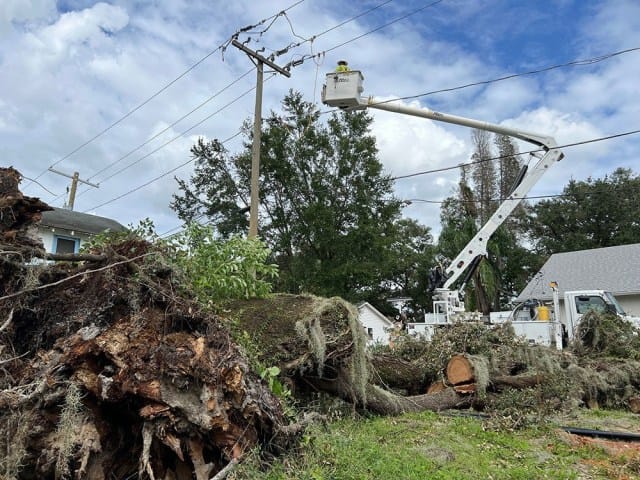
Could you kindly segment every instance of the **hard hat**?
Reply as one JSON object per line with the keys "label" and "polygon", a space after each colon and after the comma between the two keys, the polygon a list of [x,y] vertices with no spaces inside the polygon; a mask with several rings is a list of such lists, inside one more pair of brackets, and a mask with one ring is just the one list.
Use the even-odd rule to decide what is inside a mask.
{"label": "hard hat", "polygon": [[336,63],[339,65],[346,65],[348,64],[347,61],[343,60],[340,60]]}

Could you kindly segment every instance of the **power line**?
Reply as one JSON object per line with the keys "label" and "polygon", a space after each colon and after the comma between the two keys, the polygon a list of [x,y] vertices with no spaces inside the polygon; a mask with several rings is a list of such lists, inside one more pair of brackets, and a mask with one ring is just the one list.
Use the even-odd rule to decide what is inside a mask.
{"label": "power line", "polygon": [[[556,148],[568,148],[576,146],[608,140],[634,134],[640,133],[640,129],[628,132],[625,132],[569,144],[562,145]],[[117,200],[146,186],[193,161],[193,158],[187,162],[156,178],[124,194],[94,208],[95,209]],[[568,197],[575,196],[575,192],[566,194],[557,194],[517,197],[512,198],[522,200]],[[436,204],[442,204],[446,201],[419,199],[398,200],[408,205],[412,202],[418,202]],[[468,163],[464,165],[468,165],[510,157],[510,154],[505,156],[499,156]],[[159,236],[164,237],[170,233],[181,228],[181,226],[170,229]],[[513,155],[520,155],[544,151],[541,149],[528,152],[513,153]],[[238,132],[233,136],[220,143],[223,144],[238,136],[242,132]],[[482,200],[465,201],[455,199],[460,203],[477,203]],[[580,195],[588,195],[594,193],[603,193],[601,192],[581,192]],[[443,169],[438,169],[427,172],[418,173],[420,174],[432,173],[440,171]],[[396,177],[391,177],[391,181],[402,178],[407,178],[407,176],[400,176]],[[460,168],[463,164],[452,167],[447,167],[446,170]],[[197,220],[207,215],[203,213],[193,220]],[[492,199],[491,202],[503,201],[504,199]],[[408,176],[414,176],[419,174],[412,174]]]}
{"label": "power line", "polygon": [[[256,24],[241,28],[227,40],[201,58],[175,78],[142,102],[94,136],[83,143],[50,165],[50,167],[54,167],[97,139],[120,123],[161,94],[192,71],[215,53],[219,51],[223,52],[234,37],[241,33],[252,29],[264,24],[270,20],[286,14],[287,11],[304,2],[306,0],[298,0],[298,1],[281,11],[267,18],[262,20]],[[34,180],[39,179],[49,169],[45,169],[40,174],[36,176]],[[30,186],[26,184],[25,188]]]}
{"label": "power line", "polygon": [[[516,153],[512,155],[503,155],[460,164],[455,166],[445,167],[400,176],[390,177],[390,180],[396,180],[460,168],[464,166],[472,165],[501,159],[516,156],[544,152],[542,148],[528,151]],[[155,178],[150,181],[114,198],[85,211],[85,213],[89,211],[94,210],[111,203],[139,190],[160,179],[180,168],[194,161],[194,157],[188,161]],[[582,145],[604,141],[640,133],[640,129],[629,131],[577,142],[565,144],[555,147],[555,149],[569,148]],[[175,140],[202,123],[210,117],[207,117],[196,124],[182,134],[169,141],[167,144]],[[254,87],[222,108],[224,108],[256,88]],[[220,143],[224,144],[237,136],[242,132],[239,132]],[[149,152],[148,156],[156,152]],[[156,151],[165,146],[166,144],[157,149]]]}
{"label": "power line", "polygon": [[[389,100],[378,102],[379,104],[402,100],[413,99],[440,93],[454,91],[474,86],[490,84],[522,76],[530,75],[570,66],[591,65],[624,54],[640,50],[640,46],[609,53],[586,59],[575,60],[561,64],[552,65],[529,71],[504,76],[488,80],[474,82],[454,87],[432,91],[420,94],[407,96]],[[209,101],[234,83],[250,73],[250,70],[230,85],[226,87],[191,111],[172,124],[164,130],[111,164],[95,174],[91,178],[106,170],[112,165],[127,157],[163,133],[183,119],[200,108]],[[315,36],[315,38],[366,14],[391,2],[393,0],[388,0],[339,24]],[[106,181],[122,171],[119,171],[114,174],[104,179]],[[329,110],[319,113],[324,114],[337,110]],[[87,193],[87,189],[79,194]]]}
{"label": "power line", "polygon": [[36,184],[46,191],[52,195],[53,195],[57,197],[56,198],[56,199],[60,197],[62,195],[57,195],[46,187],[35,179],[33,179],[23,175],[21,175],[22,178]]}
{"label": "power line", "polygon": [[504,76],[488,80],[474,82],[454,87],[441,89],[415,95],[408,96],[377,102],[374,104],[382,104],[392,102],[398,100],[403,100],[414,99],[441,93],[454,91],[475,86],[490,84],[524,76],[542,73],[556,69],[573,66],[579,66],[590,65],[604,61],[614,57],[633,52],[639,51],[640,47],[635,47],[585,59],[575,60],[560,64],[543,67],[537,69]]}
{"label": "power line", "polygon": [[[618,51],[586,59],[576,60],[564,63],[539,68],[535,70],[508,75],[492,79],[473,82],[457,86],[427,92],[419,94],[389,99],[370,104],[375,105],[389,103],[400,100],[415,99],[436,94],[460,90],[476,86],[495,83],[523,76],[531,75],[569,66],[581,66],[595,64],[620,55],[633,52],[640,50],[640,46]],[[335,112],[342,111],[339,107],[319,112],[320,115],[323,115]]]}
{"label": "power line", "polygon": [[[272,57],[284,55],[292,49],[301,46],[306,43],[312,43],[318,38],[367,14],[380,8],[394,0],[387,0],[360,13],[341,22],[319,33],[307,38],[300,35],[295,32],[293,25],[287,15],[285,13],[284,17],[289,24],[293,36],[301,39],[303,41],[290,43],[287,47],[279,50],[267,49],[273,52]],[[289,67],[294,63],[294,67],[303,62],[295,61],[297,62],[291,62],[286,66]]]}
{"label": "power line", "polygon": [[[139,190],[163,178],[181,168],[193,162],[196,158],[194,157],[189,160],[150,180],[145,183],[138,186],[116,197],[109,200],[89,209],[84,211],[83,213],[86,213],[92,210],[95,210],[102,207],[114,202]],[[232,136],[230,137],[219,143],[224,144],[240,135],[242,133],[242,129]]]}
{"label": "power line", "polygon": [[[325,54],[380,30],[436,5],[445,0],[436,0],[411,11],[384,24],[371,30],[337,45],[316,54],[303,55],[300,59],[291,62],[286,66],[293,67],[301,65],[305,61],[312,58],[318,58],[324,56]],[[313,41],[320,36],[325,34],[368,13],[389,3],[389,0],[380,4],[325,31],[311,37],[303,42],[296,43],[280,51],[276,52],[276,55],[281,55],[285,53],[290,49],[301,45],[304,43]]]}
{"label": "power line", "polygon": [[[174,137],[138,160],[139,161],[150,156],[195,128],[226,108],[247,95],[252,91],[256,89],[255,85],[248,90],[244,92],[239,96],[232,100],[216,111],[201,120],[180,134]],[[84,213],[102,207],[131,194],[166,176],[176,170],[194,161],[195,157],[188,161],[155,178],[150,181],[116,197],[84,211]],[[242,131],[241,131],[221,142],[223,144],[238,136]],[[275,76],[275,72],[263,81],[266,82]]]}
{"label": "power line", "polygon": [[[174,235],[171,233],[183,229],[183,225],[179,225],[179,226],[174,227],[158,235],[161,239],[162,238]],[[196,222],[207,215],[204,213],[202,213],[191,220],[191,222]]]}
{"label": "power line", "polygon": [[[471,165],[500,159],[509,157],[513,155],[503,155],[457,165],[449,167],[444,167],[440,169],[435,169],[402,176],[391,177],[390,180],[396,180],[421,175],[460,168],[467,165]],[[195,157],[188,161],[153,179],[121,195],[89,209],[84,212],[94,210],[111,203],[139,190],[160,179],[180,168],[194,161]],[[608,140],[621,137],[640,133],[640,129],[627,132],[620,133],[583,141],[566,144],[555,147],[556,149],[567,148]],[[513,156],[542,152],[543,148],[526,152],[514,153]],[[241,131],[221,142],[223,144],[240,135]],[[205,119],[198,123],[201,123],[207,119]]]}
{"label": "power line", "polygon": [[[169,130],[177,124],[198,110],[236,83],[253,71],[251,68],[250,70],[205,100],[161,131],[152,137],[109,164],[99,171],[95,173],[89,179],[93,178],[121,161],[125,159]],[[102,179],[99,183],[105,182],[145,159],[149,156],[147,155],[138,159],[121,169]],[[174,140],[183,135],[181,134],[159,148],[163,148]],[[85,189],[77,195],[79,197],[91,190]],[[51,201],[54,202],[64,195],[60,194]],[[156,153],[159,149],[157,149],[150,153]],[[220,111],[219,109],[216,113]]]}
{"label": "power line", "polygon": [[[556,194],[526,196],[520,197],[509,197],[509,199],[524,200],[559,198],[572,198],[578,196],[586,197],[587,196],[597,194],[603,194],[618,193],[626,187],[618,188],[614,186],[605,186],[602,188],[584,192],[576,192]],[[414,198],[416,199],[410,199],[402,200],[405,204],[409,205],[413,202],[427,203],[432,204],[443,204],[447,202],[447,200],[431,200]],[[463,200],[455,198],[453,201],[459,204],[474,204],[484,202],[480,199],[476,200]],[[501,202],[505,200],[505,198],[498,198],[494,199],[490,199],[489,202]],[[634,192],[639,192],[635,186],[626,186],[634,189]]]}
{"label": "power line", "polygon": [[[295,44],[290,45],[288,48],[298,47],[305,43],[314,41],[316,39],[351,22],[376,10],[388,4],[394,0],[387,0],[354,16],[347,19],[336,25],[308,38],[303,38],[303,41]],[[293,27],[290,22],[293,35],[301,38],[293,32]]]}
{"label": "power line", "polygon": [[[50,165],[50,167],[53,167],[72,156],[80,150],[102,136],[151,101],[169,88],[185,76],[208,58],[218,51],[222,49],[222,44],[207,54],[182,73],[159,90],[118,119],[98,133]],[[40,178],[47,170],[45,170],[37,176],[36,179]]]}
{"label": "power line", "polygon": [[[285,54],[291,47],[298,46],[306,42],[311,42],[320,36],[330,32],[375,10],[391,2],[393,0],[388,0],[384,2],[342,22],[308,39],[305,39],[297,44],[293,44],[282,50],[277,51],[274,56]],[[444,1],[445,0],[438,0],[423,6],[393,20],[371,31],[350,40],[332,48],[326,51],[331,51],[367,35],[375,32],[426,9]],[[146,184],[135,189],[89,210],[94,210],[119,199],[151,183],[156,180],[152,180]],[[290,21],[283,11],[285,17],[289,23],[293,35],[302,38],[296,34]],[[261,36],[263,32],[259,32]],[[158,179],[165,175],[161,175]],[[185,163],[178,168],[185,165]]]}
{"label": "power line", "polygon": [[[504,155],[486,158],[474,161],[463,163],[453,166],[443,167],[436,169],[418,172],[410,174],[391,177],[391,180],[396,180],[408,178],[451,170],[482,163],[497,160],[508,158],[512,156],[517,156],[544,152],[544,149],[536,149],[527,151],[515,153],[508,155]],[[640,133],[640,129],[634,130],[591,139],[557,146],[554,149],[568,148],[588,144],[636,134]]]}
{"label": "power line", "polygon": [[[170,125],[156,134],[145,142],[139,145],[91,176],[89,180],[107,170],[139,150],[146,145],[147,145],[167,131],[174,127],[183,120],[200,109],[223,92],[237,83],[252,72],[254,69],[252,68],[229,84],[209,97],[197,106],[186,113]],[[142,159],[139,159],[134,162],[104,178],[99,183],[105,182],[128,169],[140,161]]]}
{"label": "power line", "polygon": [[376,32],[398,22],[418,13],[426,9],[434,6],[444,1],[445,0],[437,0],[430,3],[412,11],[387,23],[365,33],[353,38],[333,47],[322,52],[322,55],[337,49],[347,44],[360,39],[366,36]]}

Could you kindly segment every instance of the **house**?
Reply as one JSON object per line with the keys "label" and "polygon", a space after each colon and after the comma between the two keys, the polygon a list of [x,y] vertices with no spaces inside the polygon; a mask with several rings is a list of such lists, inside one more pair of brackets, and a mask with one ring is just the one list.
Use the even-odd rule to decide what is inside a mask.
{"label": "house", "polygon": [[364,302],[358,305],[359,319],[365,330],[369,338],[369,344],[378,343],[386,345],[389,345],[391,331],[394,327],[393,322],[386,317],[368,302]]}
{"label": "house", "polygon": [[517,303],[530,299],[537,299],[545,301],[552,299],[552,291],[549,283],[553,281],[558,282],[559,294],[562,300],[565,291],[586,290],[602,290],[610,292],[615,296],[626,313],[636,316],[640,314],[640,243],[634,244],[554,254],[548,260],[516,299]]}
{"label": "house", "polygon": [[55,207],[55,210],[43,212],[39,228],[39,233],[41,237],[46,251],[52,253],[78,253],[80,246],[96,235],[107,231],[116,232],[126,231],[126,227],[115,221],[107,218]]}

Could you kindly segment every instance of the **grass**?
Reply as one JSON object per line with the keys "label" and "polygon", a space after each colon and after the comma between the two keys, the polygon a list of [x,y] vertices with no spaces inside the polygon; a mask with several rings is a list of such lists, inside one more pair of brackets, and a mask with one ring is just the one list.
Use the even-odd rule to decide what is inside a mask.
{"label": "grass", "polygon": [[568,435],[551,426],[511,431],[496,431],[487,429],[481,420],[473,417],[448,417],[428,412],[397,417],[383,417],[338,420],[325,427],[317,427],[306,434],[298,451],[278,459],[267,468],[260,470],[257,456],[247,460],[228,478],[238,480],[246,479],[267,480],[294,479],[314,480],[415,479],[579,479],[640,478],[640,448],[621,455],[616,455],[594,442],[572,442]]}

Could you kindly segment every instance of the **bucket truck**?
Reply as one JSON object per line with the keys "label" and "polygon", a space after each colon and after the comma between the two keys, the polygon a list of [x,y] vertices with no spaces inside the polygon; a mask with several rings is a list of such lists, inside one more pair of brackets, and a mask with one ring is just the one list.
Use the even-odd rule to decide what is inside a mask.
{"label": "bucket truck", "polygon": [[531,342],[550,346],[553,342],[546,334],[544,326],[550,321],[557,322],[562,326],[562,339],[552,339],[559,342],[563,345],[574,339],[581,319],[587,312],[592,311],[614,315],[640,329],[640,318],[632,316],[625,312],[619,302],[611,292],[595,289],[565,291],[561,298],[557,282],[550,282],[552,294],[551,302],[533,299],[518,304],[511,312],[491,312],[491,323],[511,322],[517,335],[525,335]]}
{"label": "bucket truck", "polygon": [[[454,124],[510,136],[540,147],[542,155],[536,155],[537,161],[531,168],[523,167],[514,188],[493,214],[442,274],[434,296],[433,313],[426,315],[425,321],[422,325],[424,333],[429,337],[437,327],[463,320],[481,320],[480,315],[465,311],[462,293],[466,284],[483,256],[487,256],[487,245],[490,238],[547,170],[563,158],[563,154],[557,147],[556,141],[550,136],[535,133],[431,110],[403,105],[398,102],[379,101],[373,97],[362,97],[364,76],[357,70],[348,71],[327,73],[322,93],[322,101],[327,105],[343,109],[354,110],[372,108]],[[542,336],[561,349],[562,329],[558,321],[550,320],[543,323],[532,321],[523,333],[527,338],[536,339]],[[462,277],[462,283],[455,289],[454,284]]]}

